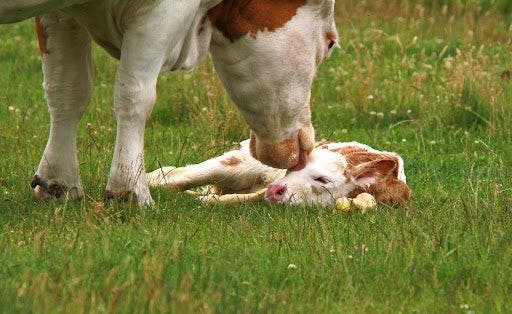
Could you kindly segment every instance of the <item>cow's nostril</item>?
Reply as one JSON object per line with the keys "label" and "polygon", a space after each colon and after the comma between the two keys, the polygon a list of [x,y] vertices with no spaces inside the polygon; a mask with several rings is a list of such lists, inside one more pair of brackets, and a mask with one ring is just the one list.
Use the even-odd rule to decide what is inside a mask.
{"label": "cow's nostril", "polygon": [[279,187],[276,191],[276,194],[280,196],[282,196],[286,191],[286,186],[281,186],[283,187]]}

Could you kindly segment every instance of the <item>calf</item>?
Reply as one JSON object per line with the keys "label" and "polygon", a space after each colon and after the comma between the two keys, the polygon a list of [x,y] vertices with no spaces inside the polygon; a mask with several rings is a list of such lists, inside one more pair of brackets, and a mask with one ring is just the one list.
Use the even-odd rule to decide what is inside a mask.
{"label": "calf", "polygon": [[[249,151],[249,140],[241,142],[241,147],[201,163],[180,168],[164,167],[151,172],[147,176],[150,187],[163,186],[183,191],[202,186],[207,186],[207,191],[217,199],[251,201],[262,199],[276,203],[319,205],[332,205],[339,197],[354,197],[363,192],[371,193],[379,204],[400,205],[406,203],[410,196],[410,190],[406,183],[403,159],[395,153],[378,151],[366,145],[355,142],[341,143],[318,143],[310,155],[308,163],[303,169],[295,171],[278,169],[267,166],[252,157]],[[251,197],[242,196],[253,192]]]}

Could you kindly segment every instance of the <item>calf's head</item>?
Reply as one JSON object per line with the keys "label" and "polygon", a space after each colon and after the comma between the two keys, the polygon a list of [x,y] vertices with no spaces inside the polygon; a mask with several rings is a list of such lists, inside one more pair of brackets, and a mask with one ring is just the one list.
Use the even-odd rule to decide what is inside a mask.
{"label": "calf's head", "polygon": [[334,22],[334,0],[225,0],[209,11],[209,18],[214,28],[210,50],[216,70],[223,84],[252,130],[250,148],[254,157],[266,164],[278,168],[302,168],[306,163],[307,156],[314,147],[314,130],[311,124],[310,97],[313,78],[320,63],[327,58],[338,38]]}
{"label": "calf's head", "polygon": [[365,156],[345,155],[325,149],[316,148],[312,152],[308,163],[305,168],[297,171],[288,171],[285,177],[274,182],[268,187],[265,197],[266,201],[281,203],[296,204],[307,204],[312,205],[316,204],[329,205],[334,204],[336,199],[342,197],[354,197],[363,192],[371,193],[380,204],[403,204],[409,199],[410,191],[405,182],[399,179],[399,160],[396,155],[389,153],[378,154],[374,153],[365,153]]}

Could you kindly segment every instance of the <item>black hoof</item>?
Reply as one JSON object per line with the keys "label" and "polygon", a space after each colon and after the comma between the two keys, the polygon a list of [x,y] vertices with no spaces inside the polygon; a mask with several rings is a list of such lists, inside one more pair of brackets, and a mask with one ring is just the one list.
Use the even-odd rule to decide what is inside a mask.
{"label": "black hoof", "polygon": [[51,197],[54,198],[58,199],[65,195],[67,190],[68,190],[66,186],[60,184],[55,180],[46,180],[37,175],[35,175],[30,185],[32,188],[36,188],[38,185],[42,190],[42,194],[46,194]]}

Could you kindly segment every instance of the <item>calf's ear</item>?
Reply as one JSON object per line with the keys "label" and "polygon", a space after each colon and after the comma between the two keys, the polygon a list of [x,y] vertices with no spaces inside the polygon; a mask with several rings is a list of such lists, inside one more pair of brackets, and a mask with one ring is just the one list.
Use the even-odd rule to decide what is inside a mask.
{"label": "calf's ear", "polygon": [[361,187],[366,188],[376,183],[379,178],[386,177],[395,173],[398,167],[398,163],[396,159],[392,158],[384,158],[381,159],[365,162],[355,166],[348,170],[347,176],[352,180],[354,184]]}

